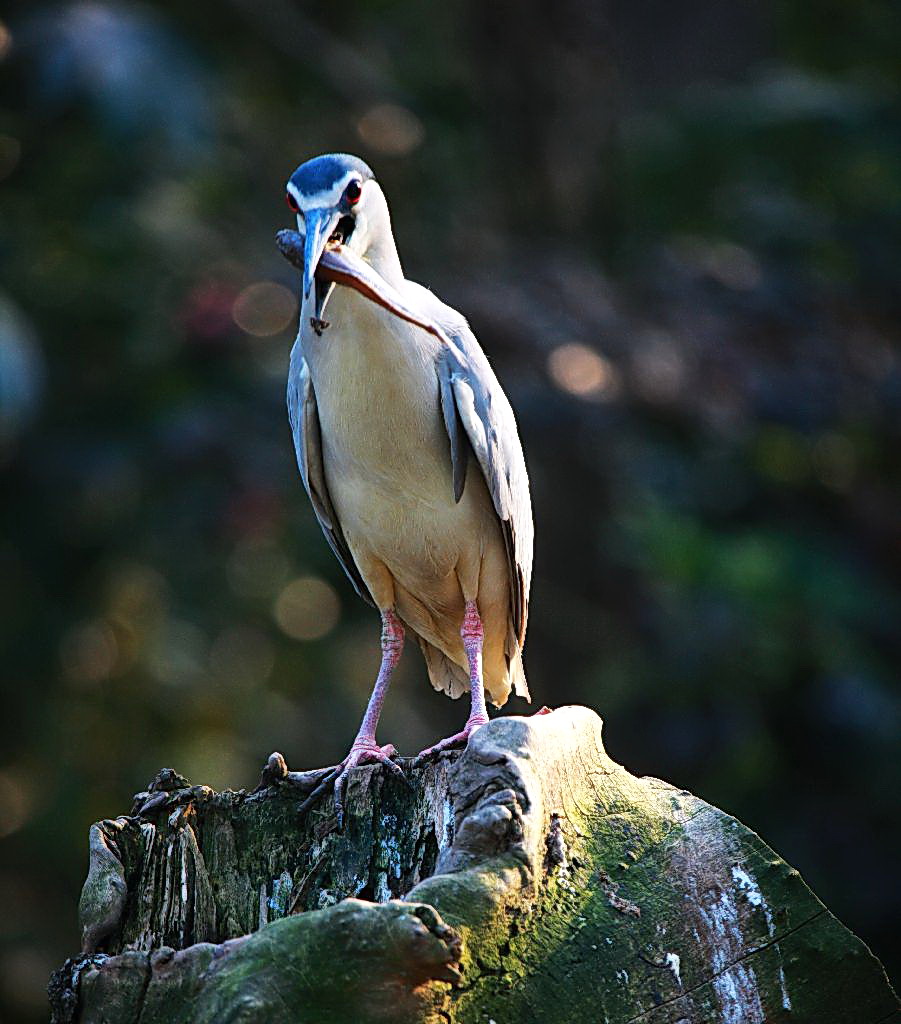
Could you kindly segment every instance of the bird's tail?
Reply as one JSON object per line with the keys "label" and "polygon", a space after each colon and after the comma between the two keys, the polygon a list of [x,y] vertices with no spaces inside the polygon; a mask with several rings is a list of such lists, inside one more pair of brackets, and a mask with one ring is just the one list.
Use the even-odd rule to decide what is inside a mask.
{"label": "bird's tail", "polygon": [[524,670],[522,659],[522,652],[518,644],[515,644],[515,649],[510,661],[508,671],[508,677],[514,693],[527,701],[531,702],[531,698]]}
{"label": "bird's tail", "polygon": [[[468,671],[452,660],[442,651],[417,634],[417,639],[423,653],[431,683],[434,689],[456,699],[471,690]],[[515,694],[527,700],[531,700],[522,662],[521,652],[518,645],[514,645],[514,652],[507,663],[506,670],[496,674],[486,669],[485,684],[487,698],[497,707],[504,705],[512,689]]]}
{"label": "bird's tail", "polygon": [[470,690],[470,686],[468,672],[454,662],[438,648],[417,634],[417,638],[425,660],[430,681],[434,689],[445,693],[454,700]]}

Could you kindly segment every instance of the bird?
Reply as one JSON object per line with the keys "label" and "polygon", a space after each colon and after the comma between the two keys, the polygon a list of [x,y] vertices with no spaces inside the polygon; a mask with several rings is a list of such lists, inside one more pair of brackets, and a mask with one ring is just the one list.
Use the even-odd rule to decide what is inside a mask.
{"label": "bird", "polygon": [[369,166],[356,156],[333,152],[301,162],[286,184],[286,201],[296,216],[297,229],[279,232],[281,250],[302,269],[299,326],[288,364],[287,406],[298,466],[320,528],[357,594],[377,609],[381,619],[381,663],[361,725],[347,756],[329,772],[300,809],[308,808],[330,784],[341,826],[348,778],[355,767],[378,762],[405,781],[393,744],[379,745],[375,728],[408,631],[419,643],[432,687],[455,699],[469,691],[471,708],[463,729],[420,752],[419,759],[465,744],[472,733],[488,721],[486,701],[502,707],[511,692],[530,700],[522,659],[528,616],[534,533],[528,475],[515,417],[508,398],[464,317],[423,286],[405,277],[393,234],[387,198]]}

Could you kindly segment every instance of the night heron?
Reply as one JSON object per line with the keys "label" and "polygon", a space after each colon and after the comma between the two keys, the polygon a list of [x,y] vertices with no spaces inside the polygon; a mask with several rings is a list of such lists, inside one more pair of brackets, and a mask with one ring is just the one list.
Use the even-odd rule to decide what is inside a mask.
{"label": "night heron", "polygon": [[521,656],[526,630],[534,532],[527,474],[512,408],[465,318],[425,288],[405,278],[394,241],[386,198],[368,165],[353,156],[332,153],[302,163],[287,183],[287,203],[296,212],[298,232],[281,231],[279,245],[303,270],[301,322],[290,360],[287,401],[300,473],[324,535],[358,594],[378,608],[382,621],[380,669],[358,733],[346,758],[329,775],[305,806],[332,782],[340,820],[348,772],[357,765],[379,762],[402,777],[393,745],[379,745],[374,734],[391,677],[409,628],[422,649],[432,686],[454,698],[470,690],[471,710],[464,729],[420,753],[424,757],[465,742],[472,731],[488,721],[485,696],[500,707],[512,692],[529,699]]}

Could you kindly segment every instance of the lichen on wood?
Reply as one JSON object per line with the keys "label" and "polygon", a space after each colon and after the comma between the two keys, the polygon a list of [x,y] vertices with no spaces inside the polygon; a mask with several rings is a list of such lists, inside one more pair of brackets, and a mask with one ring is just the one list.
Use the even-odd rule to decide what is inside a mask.
{"label": "lichen on wood", "polygon": [[511,1021],[677,1024],[815,1021],[819,1024],[887,1021],[900,1007],[877,960],[811,893],[798,874],[739,821],[660,780],[633,777],[604,753],[600,718],[585,708],[562,708],[544,716],[499,718],[474,733],[465,752],[422,766],[406,761],[409,789],[374,766],[357,771],[348,790],[346,830],[340,833],[328,799],[302,819],[296,806],[323,776],[321,772],[293,773],[273,754],[255,793],[215,793],[165,771],[137,799],[133,814],[92,826],[90,868],[81,903],[84,951],[56,974],[51,988],[55,1020],[119,1024],[348,1021],[423,1024]]}

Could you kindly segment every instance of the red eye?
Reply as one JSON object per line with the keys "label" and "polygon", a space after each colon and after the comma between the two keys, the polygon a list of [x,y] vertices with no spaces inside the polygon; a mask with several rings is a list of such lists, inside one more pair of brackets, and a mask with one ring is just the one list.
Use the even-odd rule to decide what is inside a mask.
{"label": "red eye", "polygon": [[296,213],[299,213],[299,208],[295,198],[290,192],[287,192],[285,197],[287,205]]}
{"label": "red eye", "polygon": [[362,190],[362,186],[360,180],[353,180],[348,185],[345,192],[345,196],[348,202],[353,205],[359,201]]}

